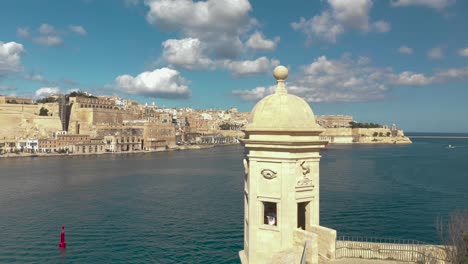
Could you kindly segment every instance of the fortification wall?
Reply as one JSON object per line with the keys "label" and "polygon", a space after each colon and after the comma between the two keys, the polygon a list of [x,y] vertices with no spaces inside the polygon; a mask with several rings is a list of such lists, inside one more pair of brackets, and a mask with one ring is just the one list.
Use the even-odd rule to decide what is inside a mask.
{"label": "fortification wall", "polygon": [[96,133],[95,132],[96,125],[118,125],[122,124],[124,120],[134,120],[139,118],[136,114],[123,110],[116,109],[94,108],[82,108],[78,107],[74,104],[71,111],[70,118],[69,131],[76,132],[76,128],[78,123],[80,125],[79,130],[79,134],[88,134],[92,135]]}
{"label": "fortification wall", "polygon": [[40,116],[35,113],[34,109],[37,109],[37,106],[28,106],[27,108],[23,108],[23,111],[18,111],[18,107],[6,107],[6,110],[0,108],[0,138],[10,139],[21,138],[32,138],[47,137],[51,136],[53,132],[61,130],[61,123],[58,116]]}
{"label": "fortification wall", "polygon": [[0,113],[23,114],[29,114],[33,115],[35,114],[39,114],[39,109],[41,108],[37,106],[39,105],[33,105],[15,104],[0,104]]}
{"label": "fortification wall", "polygon": [[58,115],[58,114],[54,116],[36,116],[35,118],[27,120],[28,122],[32,124],[33,128],[37,136],[35,137],[38,138],[51,137],[54,132],[62,130],[62,127],[60,119]]}
{"label": "fortification wall", "polygon": [[391,130],[390,129],[380,128],[354,128],[353,130],[353,134],[361,136],[369,136],[369,137],[374,135],[374,133],[376,133],[380,135],[381,132],[383,136],[387,136],[387,132],[391,134]]}
{"label": "fortification wall", "polygon": [[353,134],[353,130],[350,128],[326,128],[324,132],[320,135],[323,136],[352,136]]}
{"label": "fortification wall", "polygon": [[57,103],[46,103],[42,104],[38,104],[37,106],[37,110],[36,113],[39,113],[41,107],[43,107],[49,111],[48,114],[54,116],[59,116],[59,104]]}
{"label": "fortification wall", "polygon": [[392,132],[390,129],[382,128],[327,128],[320,136],[322,139],[327,140],[331,143],[340,143],[344,144],[353,143],[378,144],[408,144],[413,142],[407,137],[403,136],[403,131],[399,130],[396,136],[392,136]]}

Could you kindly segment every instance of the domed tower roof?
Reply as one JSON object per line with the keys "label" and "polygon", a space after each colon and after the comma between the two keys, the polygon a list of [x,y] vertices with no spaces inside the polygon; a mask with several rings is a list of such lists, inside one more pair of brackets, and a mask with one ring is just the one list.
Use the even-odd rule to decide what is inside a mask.
{"label": "domed tower roof", "polygon": [[289,94],[285,88],[284,81],[288,76],[288,69],[283,66],[279,66],[274,69],[273,75],[277,81],[277,86],[275,93],[264,98],[258,102],[252,111],[249,119],[249,123],[245,130],[246,132],[257,131],[305,131],[323,131],[323,128],[317,124],[312,110],[309,104],[303,99],[297,96]]}

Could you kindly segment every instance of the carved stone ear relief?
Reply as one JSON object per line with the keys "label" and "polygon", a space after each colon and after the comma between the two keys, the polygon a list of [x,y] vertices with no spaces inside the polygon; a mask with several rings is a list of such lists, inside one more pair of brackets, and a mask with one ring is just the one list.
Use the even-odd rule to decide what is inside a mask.
{"label": "carved stone ear relief", "polygon": [[277,172],[275,172],[269,169],[263,169],[261,172],[262,176],[267,179],[272,179],[277,177]]}

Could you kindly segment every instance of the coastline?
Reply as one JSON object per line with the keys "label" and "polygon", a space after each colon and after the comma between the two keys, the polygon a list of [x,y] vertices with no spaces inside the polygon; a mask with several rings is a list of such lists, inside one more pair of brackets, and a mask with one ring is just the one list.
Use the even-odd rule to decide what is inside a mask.
{"label": "coastline", "polygon": [[[53,157],[66,157],[81,156],[104,155],[113,155],[136,154],[146,153],[169,152],[176,151],[195,150],[199,150],[220,147],[236,145],[241,143],[233,143],[229,144],[221,144],[199,145],[184,145],[173,148],[162,150],[149,150],[139,151],[117,152],[85,153],[87,154],[79,153],[22,153],[18,154],[14,153],[8,153],[0,155],[0,159],[3,158],[20,158]],[[383,145],[399,144],[410,144],[412,143],[409,137],[403,137],[398,140],[379,140],[375,141],[369,140],[357,142],[328,142],[328,144],[335,145],[347,145],[351,144],[366,145],[385,144]]]}
{"label": "coastline", "polygon": [[61,153],[20,153],[22,154],[10,153],[0,155],[0,159],[3,158],[20,158],[53,157],[62,157],[81,156],[104,155],[111,155],[134,154],[149,153],[164,152],[168,152],[186,150],[198,150],[212,148],[216,147],[231,146],[239,143],[234,144],[210,145],[195,145],[179,146],[175,148],[172,148],[164,150],[156,150],[140,151],[118,152],[112,152],[90,153],[85,154],[81,153],[67,153],[69,154]]}

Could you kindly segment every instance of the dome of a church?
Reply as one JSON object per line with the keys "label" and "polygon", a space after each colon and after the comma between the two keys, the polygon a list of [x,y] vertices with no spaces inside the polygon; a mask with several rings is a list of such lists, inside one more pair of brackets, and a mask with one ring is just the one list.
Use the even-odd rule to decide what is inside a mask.
{"label": "dome of a church", "polygon": [[297,96],[289,94],[285,88],[284,81],[288,75],[288,69],[283,66],[279,66],[274,69],[273,74],[278,83],[275,93],[264,98],[258,102],[252,111],[249,119],[249,123],[246,128],[246,131],[315,131],[322,130],[322,127],[317,124],[312,110],[309,104],[303,99]]}

